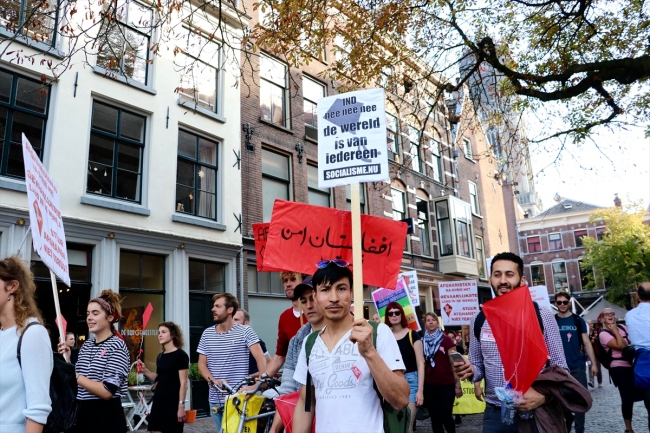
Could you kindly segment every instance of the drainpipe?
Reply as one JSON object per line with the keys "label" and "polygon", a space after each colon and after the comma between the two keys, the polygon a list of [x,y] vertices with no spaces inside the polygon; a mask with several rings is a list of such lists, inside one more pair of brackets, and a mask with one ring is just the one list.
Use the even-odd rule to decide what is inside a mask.
{"label": "drainpipe", "polygon": [[238,252],[239,262],[240,271],[239,273],[240,301],[240,308],[244,309],[244,287],[243,283],[244,273],[243,268],[244,264],[243,259],[243,250],[244,250],[243,246],[242,246],[239,253]]}

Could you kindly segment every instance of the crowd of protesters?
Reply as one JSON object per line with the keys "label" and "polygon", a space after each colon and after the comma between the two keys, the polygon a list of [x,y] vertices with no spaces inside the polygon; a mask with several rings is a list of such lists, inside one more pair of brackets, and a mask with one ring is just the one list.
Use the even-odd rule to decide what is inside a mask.
{"label": "crowd of protesters", "polygon": [[[556,317],[550,309],[535,306],[549,357],[543,371],[517,404],[514,423],[504,423],[498,388],[506,386],[501,359],[488,320],[479,313],[461,332],[443,331],[436,313],[425,314],[422,332],[410,330],[403,306],[393,301],[384,308],[384,317],[373,315],[374,325],[363,319],[355,320],[352,314],[353,277],[349,264],[338,259],[316,263],[313,277],[285,271],[280,277],[291,306],[279,316],[276,350],[272,358],[250,324],[251,318],[231,293],[214,294],[212,312],[215,325],[204,330],[197,348],[199,373],[212,385],[209,392],[210,411],[217,432],[221,432],[225,399],[219,389],[222,383],[238,383],[247,377],[281,374],[281,386],[263,393],[268,398],[298,392],[292,424],[293,432],[379,432],[384,430],[383,403],[410,415],[407,429],[412,433],[417,411],[427,411],[434,433],[455,433],[456,425],[452,413],[455,399],[462,396],[460,381],[468,379],[475,383],[475,397],[486,402],[482,432],[550,432],[561,431],[583,433],[585,416],[591,405],[589,387],[602,386],[602,368],[606,368],[620,395],[621,409],[626,432],[632,432],[633,403],[642,400],[650,413],[650,389],[640,386],[635,377],[649,372],[641,372],[634,362],[650,350],[650,282],[637,286],[638,306],[626,314],[626,325],[619,324],[612,308],[603,309],[596,324],[584,320],[570,311],[570,294],[555,294]],[[14,256],[0,261],[0,430],[4,433],[42,433],[52,407],[49,391],[53,362],[48,333],[44,323],[36,306],[34,278],[26,265]],[[74,365],[77,386],[77,414],[73,432],[117,433],[128,431],[121,400],[127,395],[127,376],[133,366],[124,340],[114,327],[121,317],[121,295],[107,289],[87,303],[86,323],[92,336],[77,350],[75,334],[67,333],[57,352]],[[189,361],[181,328],[171,321],[158,326],[158,339],[162,348],[153,373],[138,359],[137,366],[155,386],[150,414],[147,418],[149,432],[182,433],[185,420],[185,397],[187,392]],[[492,258],[490,283],[497,297],[526,284],[521,257],[511,253],[501,253]],[[277,413],[269,431],[280,432],[284,427]],[[469,359],[454,358],[455,353],[467,354]],[[485,392],[477,384],[485,380]]]}

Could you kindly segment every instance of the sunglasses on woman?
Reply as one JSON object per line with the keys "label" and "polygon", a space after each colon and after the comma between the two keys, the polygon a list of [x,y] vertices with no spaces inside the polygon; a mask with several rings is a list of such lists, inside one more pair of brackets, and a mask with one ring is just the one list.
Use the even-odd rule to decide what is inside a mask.
{"label": "sunglasses on woman", "polygon": [[390,311],[386,314],[390,317],[394,317],[402,315],[400,311]]}

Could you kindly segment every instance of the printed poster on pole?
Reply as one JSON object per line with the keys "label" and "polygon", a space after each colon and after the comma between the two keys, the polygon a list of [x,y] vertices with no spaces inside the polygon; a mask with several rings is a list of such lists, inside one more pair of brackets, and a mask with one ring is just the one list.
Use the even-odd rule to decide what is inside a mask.
{"label": "printed poster on pole", "polygon": [[22,144],[30,223],[34,249],[46,266],[70,288],[70,282],[67,252],[63,222],[61,217],[57,185],[46,170],[26,137],[22,133]]}
{"label": "printed poster on pole", "polygon": [[420,306],[419,290],[418,283],[417,275],[417,271],[413,270],[413,271],[404,272],[400,274],[399,279],[401,277],[404,281],[410,296],[411,304],[415,307]]}
{"label": "printed poster on pole", "polygon": [[385,96],[383,89],[369,89],[321,98],[318,102],[318,188],[327,188],[357,183],[389,180],[388,165],[388,155],[386,143],[386,131]]}
{"label": "printed poster on pole", "polygon": [[469,325],[472,319],[479,311],[479,305],[477,284],[477,280],[462,280],[464,281],[440,282],[438,286],[441,306],[441,313],[444,325],[448,326]]}
{"label": "printed poster on pole", "polygon": [[551,305],[550,301],[547,287],[544,285],[535,286],[529,287],[530,292],[532,300],[540,305],[538,306],[545,307],[551,311],[554,311]]}
{"label": "printed poster on pole", "polygon": [[410,301],[410,297],[405,286],[403,285],[399,285],[395,290],[383,288],[373,291],[371,294],[382,323],[385,323],[386,308],[389,303],[396,302],[403,308],[409,328],[415,331],[421,330],[419,322],[416,317],[415,310]]}

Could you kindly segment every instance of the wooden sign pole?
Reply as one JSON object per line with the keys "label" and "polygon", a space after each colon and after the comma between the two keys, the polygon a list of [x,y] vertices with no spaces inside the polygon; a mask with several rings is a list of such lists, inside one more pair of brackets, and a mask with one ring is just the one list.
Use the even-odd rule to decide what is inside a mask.
{"label": "wooden sign pole", "polygon": [[[63,330],[63,323],[59,301],[57,285],[56,281],[56,277],[53,271],[50,270],[51,282],[52,283],[53,297],[55,305],[56,314],[58,331],[59,331],[60,339],[59,341],[65,343],[66,337]],[[70,362],[70,357],[65,355],[66,361]]]}
{"label": "wooden sign pole", "polygon": [[363,318],[363,279],[362,256],[361,233],[360,198],[359,183],[354,183],[350,185],[351,191],[351,207],[352,229],[353,271],[354,287],[353,285],[354,315],[355,320]]}

